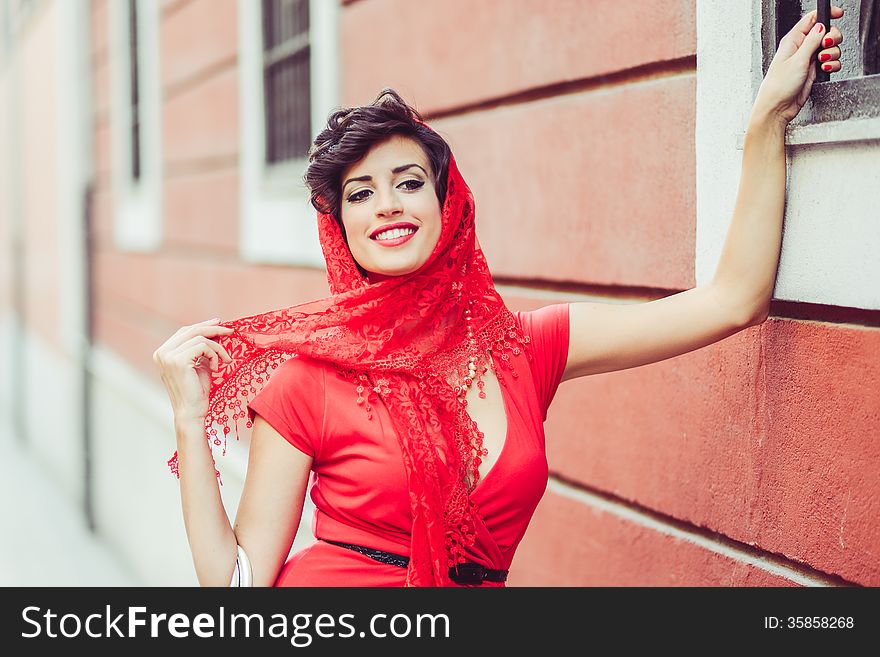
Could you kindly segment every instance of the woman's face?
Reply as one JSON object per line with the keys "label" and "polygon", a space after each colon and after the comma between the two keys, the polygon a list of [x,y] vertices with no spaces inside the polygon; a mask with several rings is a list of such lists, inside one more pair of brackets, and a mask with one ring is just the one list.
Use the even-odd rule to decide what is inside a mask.
{"label": "woman's face", "polygon": [[[363,159],[342,172],[341,218],[353,258],[367,272],[370,283],[416,271],[428,260],[439,239],[441,231],[441,208],[436,194],[431,166],[421,144],[407,136],[395,135],[374,145]],[[401,229],[386,230],[400,223]]]}

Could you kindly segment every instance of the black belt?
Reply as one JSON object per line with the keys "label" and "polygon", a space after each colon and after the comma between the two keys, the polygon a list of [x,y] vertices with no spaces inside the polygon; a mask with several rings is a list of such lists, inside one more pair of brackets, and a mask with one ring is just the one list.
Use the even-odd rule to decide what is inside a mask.
{"label": "black belt", "polygon": [[[473,562],[465,562],[449,569],[449,576],[451,580],[459,584],[481,585],[483,581],[502,582],[506,581],[508,574],[508,570],[493,570]],[[363,546],[324,539],[319,540],[358,552],[380,562],[405,568],[409,565],[409,557]]]}

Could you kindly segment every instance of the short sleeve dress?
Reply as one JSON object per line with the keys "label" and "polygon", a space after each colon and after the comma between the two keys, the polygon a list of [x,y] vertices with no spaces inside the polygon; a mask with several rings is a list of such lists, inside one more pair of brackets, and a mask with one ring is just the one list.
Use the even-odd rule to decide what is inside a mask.
{"label": "short sleeve dress", "polygon": [[[291,555],[277,576],[275,586],[403,586],[407,569],[375,560],[365,555],[324,541],[346,542],[407,556],[409,551],[412,520],[401,449],[387,409],[376,396],[371,421],[356,400],[357,395],[350,380],[332,363],[298,355],[281,364],[248,406],[250,419],[259,414],[296,448],[314,458],[310,494],[316,508],[311,525],[315,537],[321,539]],[[543,425],[566,366],[569,343],[569,303],[558,303],[533,310],[512,313],[525,334],[530,336],[531,363],[522,352],[511,359],[520,376],[514,378],[502,370],[501,389],[507,414],[508,433],[498,460],[470,494],[479,511],[475,543],[466,555],[468,559],[492,569],[508,569],[535,510],[546,489],[548,474]],[[503,586],[503,583],[484,582],[482,586]]]}

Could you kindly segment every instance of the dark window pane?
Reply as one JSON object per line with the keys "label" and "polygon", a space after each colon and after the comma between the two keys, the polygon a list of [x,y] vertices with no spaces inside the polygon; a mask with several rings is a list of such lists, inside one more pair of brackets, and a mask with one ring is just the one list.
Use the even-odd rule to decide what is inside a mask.
{"label": "dark window pane", "polygon": [[307,154],[311,139],[310,93],[309,8],[309,0],[263,0],[263,34],[266,141],[266,162],[273,163],[303,157]]}
{"label": "dark window pane", "polygon": [[275,3],[271,0],[262,0],[262,22],[263,44],[263,50],[268,52],[274,45],[274,37],[272,30],[275,23],[274,14],[274,7]]}
{"label": "dark window pane", "polygon": [[139,180],[140,174],[140,129],[139,106],[139,76],[138,53],[137,24],[137,0],[129,0],[129,25],[130,47],[129,55],[130,71],[130,93],[131,169],[132,179]]}
{"label": "dark window pane", "polygon": [[860,38],[862,46],[862,54],[864,74],[869,75],[880,74],[880,0],[862,0],[860,11]]}

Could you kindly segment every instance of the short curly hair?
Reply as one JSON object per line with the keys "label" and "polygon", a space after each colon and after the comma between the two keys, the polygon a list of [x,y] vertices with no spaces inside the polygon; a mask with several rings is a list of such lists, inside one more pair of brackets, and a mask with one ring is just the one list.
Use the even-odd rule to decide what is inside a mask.
{"label": "short curly hair", "polygon": [[335,110],[329,116],[326,127],[316,137],[308,153],[309,164],[303,179],[310,191],[310,202],[320,212],[332,215],[339,226],[343,236],[347,240],[341,218],[342,172],[365,157],[371,147],[393,135],[401,135],[415,139],[422,147],[431,166],[436,192],[441,208],[445,202],[447,176],[451,150],[446,141],[435,132],[421,123],[422,117],[415,109],[406,103],[394,89],[385,87],[370,105]]}

